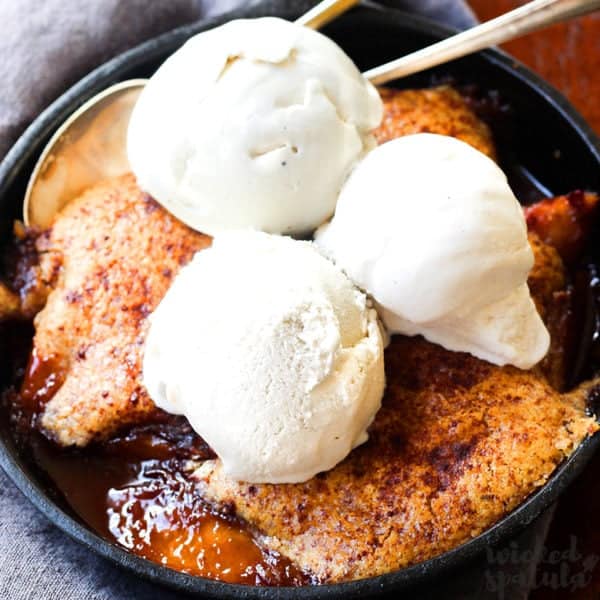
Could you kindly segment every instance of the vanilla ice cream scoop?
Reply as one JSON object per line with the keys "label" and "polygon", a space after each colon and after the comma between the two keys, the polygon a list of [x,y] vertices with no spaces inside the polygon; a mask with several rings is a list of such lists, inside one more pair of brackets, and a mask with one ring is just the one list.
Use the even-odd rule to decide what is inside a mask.
{"label": "vanilla ice cream scoop", "polygon": [[140,186],[190,227],[211,234],[229,229],[248,228],[275,233],[301,233],[314,230],[332,215],[341,186],[355,163],[375,144],[371,132],[382,119],[382,103],[376,90],[360,73],[351,60],[332,40],[315,31],[275,17],[234,21],[191,38],[161,66],[145,87],[134,109],[128,132],[128,158]]}
{"label": "vanilla ice cream scoop", "polygon": [[371,294],[379,306],[383,320],[391,333],[418,334],[451,350],[464,351],[499,365],[509,364],[528,369],[544,357],[549,347],[549,335],[530,296],[526,281],[534,262],[522,209],[510,188],[503,172],[493,161],[467,144],[451,137],[429,134],[416,134],[393,140],[372,151],[350,176],[341,193],[334,218],[317,232],[316,243],[360,286]]}
{"label": "vanilla ice cream scoop", "polygon": [[375,310],[368,306],[366,298],[338,268],[320,254],[312,243],[256,232],[229,232],[216,237],[212,247],[197,254],[189,265],[184,267],[151,317],[143,364],[143,381],[156,405],[169,412],[183,415],[219,456],[228,475],[237,480],[274,483],[303,481],[338,464],[354,447],[366,441],[368,428],[380,406],[384,387],[383,344]]}

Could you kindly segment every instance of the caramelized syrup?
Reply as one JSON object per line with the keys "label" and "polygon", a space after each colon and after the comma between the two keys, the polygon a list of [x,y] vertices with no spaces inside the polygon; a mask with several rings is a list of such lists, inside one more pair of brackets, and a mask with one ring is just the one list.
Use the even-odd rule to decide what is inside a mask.
{"label": "caramelized syrup", "polygon": [[228,582],[253,585],[294,586],[311,583],[311,579],[282,556],[262,549],[243,522],[231,515],[215,513],[200,497],[191,476],[193,465],[213,456],[209,448],[193,433],[184,419],[174,418],[164,423],[139,427],[106,443],[78,451],[59,449],[39,434],[35,435],[31,444],[36,464],[47,474],[73,511],[104,538],[115,542],[137,555],[182,572]]}
{"label": "caramelized syrup", "polygon": [[39,356],[35,347],[32,351],[25,371],[25,375],[20,394],[22,408],[28,413],[33,414],[39,412],[43,405],[50,400],[62,384],[63,378],[61,375],[61,371],[54,356],[44,357]]}
{"label": "caramelized syrup", "polygon": [[195,575],[233,583],[274,586],[298,586],[316,582],[285,558],[262,548],[245,524],[232,514],[217,514],[198,494],[192,475],[194,465],[215,457],[214,453],[192,429],[184,418],[164,414],[162,421],[138,426],[103,443],[77,450],[60,448],[35,430],[35,417],[63,383],[62,370],[55,357],[41,357],[31,347],[32,331],[29,323],[0,325],[0,350],[11,349],[1,376],[14,384],[3,396],[5,407],[9,412],[15,438],[38,471],[41,480],[46,481],[49,493],[102,537],[118,544],[137,555],[176,570]]}

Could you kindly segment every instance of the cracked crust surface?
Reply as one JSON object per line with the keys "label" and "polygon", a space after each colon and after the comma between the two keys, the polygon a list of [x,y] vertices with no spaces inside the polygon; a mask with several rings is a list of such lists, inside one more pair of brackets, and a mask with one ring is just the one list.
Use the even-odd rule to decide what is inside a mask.
{"label": "cracked crust surface", "polygon": [[[533,233],[529,238],[537,258],[529,282],[536,303],[552,334],[552,349],[546,360],[532,372],[496,367],[465,354],[449,352],[420,338],[395,337],[386,352],[388,386],[383,405],[372,427],[369,442],[352,452],[338,467],[301,485],[246,485],[225,479],[216,462],[208,461],[198,472],[200,490],[217,506],[236,511],[260,536],[264,545],[279,551],[327,582],[366,577],[425,560],[474,537],[524,500],[597,425],[584,414],[586,388],[563,396],[556,391],[564,380],[566,320],[571,304],[561,260],[557,252]],[[83,445],[156,415],[156,409],[141,385],[141,359],[147,316],[161,299],[181,265],[186,263],[195,251],[210,245],[210,238],[189,230],[136,188],[133,176],[126,176],[92,189],[62,212],[52,228],[37,240],[42,278],[51,291],[45,308],[36,316],[35,352],[52,360],[63,375],[62,385],[45,406],[40,424],[62,445]],[[495,153],[488,128],[477,119],[457,93],[447,88],[383,93],[386,117],[377,135],[380,142],[409,133],[428,131],[459,137],[493,157]]]}
{"label": "cracked crust surface", "polygon": [[259,532],[262,544],[283,554],[327,584],[382,574],[426,560],[453,548],[487,529],[544,483],[557,466],[588,435],[596,431],[595,421],[584,416],[584,391],[561,397],[543,378],[512,368],[499,369],[466,355],[449,353],[419,338],[396,337],[386,352],[388,385],[382,408],[370,430],[370,440],[333,469],[299,485],[254,485],[235,482],[224,476],[217,461],[207,461],[197,471],[201,493],[218,506],[233,510]]}
{"label": "cracked crust surface", "polygon": [[471,145],[494,160],[497,156],[491,132],[488,126],[478,118],[462,96],[454,89],[448,86],[441,86],[428,89],[406,90],[399,91],[388,88],[379,88],[384,107],[384,116],[381,126],[374,132],[379,145],[400,136],[419,133],[433,133],[455,137]]}
{"label": "cracked crust surface", "polygon": [[151,417],[157,410],[141,383],[141,363],[148,316],[161,300],[179,269],[190,260],[194,253],[210,244],[210,238],[192,231],[169,214],[137,187],[133,175],[126,175],[93,188],[67,206],[47,233],[38,239],[38,250],[42,256],[40,266],[46,280],[54,282],[45,307],[35,318],[34,348],[37,356],[51,361],[63,382],[41,413],[41,426],[61,445],[85,445],[93,440],[106,437],[119,429]]}
{"label": "cracked crust surface", "polygon": [[[595,381],[569,394],[561,394],[551,385],[556,365],[562,366],[564,356],[559,352],[555,358],[531,371],[496,366],[463,353],[450,352],[419,337],[395,336],[385,353],[387,386],[381,409],[369,431],[369,441],[352,452],[339,466],[300,485],[255,485],[229,480],[222,472],[219,461],[207,461],[196,472],[202,494],[219,507],[234,511],[258,531],[265,546],[280,552],[327,583],[373,576],[417,563],[451,549],[484,531],[542,485],[565,457],[569,456],[584,438],[599,429],[595,420],[585,415],[586,398]],[[564,346],[562,323],[554,321],[554,305],[563,306],[563,289],[564,276],[559,269],[537,293],[535,301],[546,309],[547,321],[557,352]],[[538,247],[533,277],[556,266],[556,255]],[[535,295],[540,286],[532,286]]]}

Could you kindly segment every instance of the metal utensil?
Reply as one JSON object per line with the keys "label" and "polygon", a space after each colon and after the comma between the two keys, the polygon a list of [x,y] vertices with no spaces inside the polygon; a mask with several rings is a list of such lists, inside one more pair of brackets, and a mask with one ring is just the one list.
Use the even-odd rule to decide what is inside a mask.
{"label": "metal utensil", "polygon": [[357,4],[361,0],[324,0],[295,21],[297,24],[316,29],[320,28]]}
{"label": "metal utensil", "polygon": [[25,195],[23,212],[25,224],[44,228],[49,226],[53,216],[71,200],[91,185],[103,179],[125,173],[129,169],[126,153],[126,134],[130,116],[141,90],[145,84],[145,80],[134,79],[122,82],[112,86],[88,100],[65,121],[52,137],[44,149],[30,177]]}
{"label": "metal utensil", "polygon": [[[86,188],[105,178],[125,173],[129,168],[125,151],[126,130],[130,115],[145,80],[130,80],[111,86],[87,102],[62,125],[45,148],[30,178],[24,201],[24,220],[26,224],[47,227],[55,213]],[[494,45],[510,40],[555,23],[592,12],[600,8],[600,0],[535,0],[489,21],[408,55],[365,72],[364,76],[375,84],[382,84],[426,69]],[[359,0],[324,0],[295,22],[305,26],[319,28],[356,4]]]}
{"label": "metal utensil", "polygon": [[[147,80],[136,79],[122,82],[109,87],[86,102],[66,120],[52,137],[44,149],[30,177],[24,199],[23,218],[26,225],[47,228],[51,223],[53,216],[71,200],[99,181],[126,173],[130,169],[126,154],[126,134],[131,112]],[[314,29],[321,27],[359,2],[359,0],[323,0],[295,22]]]}
{"label": "metal utensil", "polygon": [[448,62],[452,60],[507,41],[553,24],[592,12],[600,8],[600,0],[535,0],[518,8],[477,26],[415,52],[365,72],[364,76],[374,84],[379,85]]}

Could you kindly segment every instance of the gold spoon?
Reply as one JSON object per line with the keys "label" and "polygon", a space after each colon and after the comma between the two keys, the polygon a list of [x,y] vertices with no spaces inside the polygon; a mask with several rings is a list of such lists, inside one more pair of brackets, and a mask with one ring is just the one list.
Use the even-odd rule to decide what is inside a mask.
{"label": "gold spoon", "polygon": [[600,0],[534,0],[500,16],[403,57],[367,71],[362,74],[377,86],[393,80],[410,75],[478,51],[522,36],[526,34],[553,24],[590,13],[600,8]]}
{"label": "gold spoon", "polygon": [[[127,172],[129,168],[125,153],[127,124],[136,99],[146,80],[132,80],[112,86],[86,103],[65,122],[46,146],[30,178],[24,201],[24,221],[28,225],[48,227],[54,214],[86,188],[104,178]],[[411,54],[368,71],[363,75],[376,85],[409,75],[477,51],[518,37],[552,24],[592,12],[600,8],[600,0],[534,0],[514,10]],[[298,20],[299,24],[315,28],[320,27],[357,3],[357,0],[325,0]]]}
{"label": "gold spoon", "polygon": [[54,134],[44,149],[34,168],[29,180],[24,199],[24,223],[44,228],[49,226],[55,214],[87,188],[103,179],[124,174],[129,170],[126,152],[126,134],[131,112],[147,80],[135,79],[122,82],[109,87],[86,102],[69,117]]}
{"label": "gold spoon", "polygon": [[[129,169],[126,153],[126,134],[131,113],[139,95],[146,83],[145,79],[135,79],[122,82],[109,87],[86,102],[65,121],[48,142],[36,164],[30,177],[24,199],[23,218],[26,225],[44,228],[50,226],[53,216],[71,200],[99,181],[126,173]],[[295,22],[301,25],[317,29],[358,3],[360,0],[323,0]]]}

